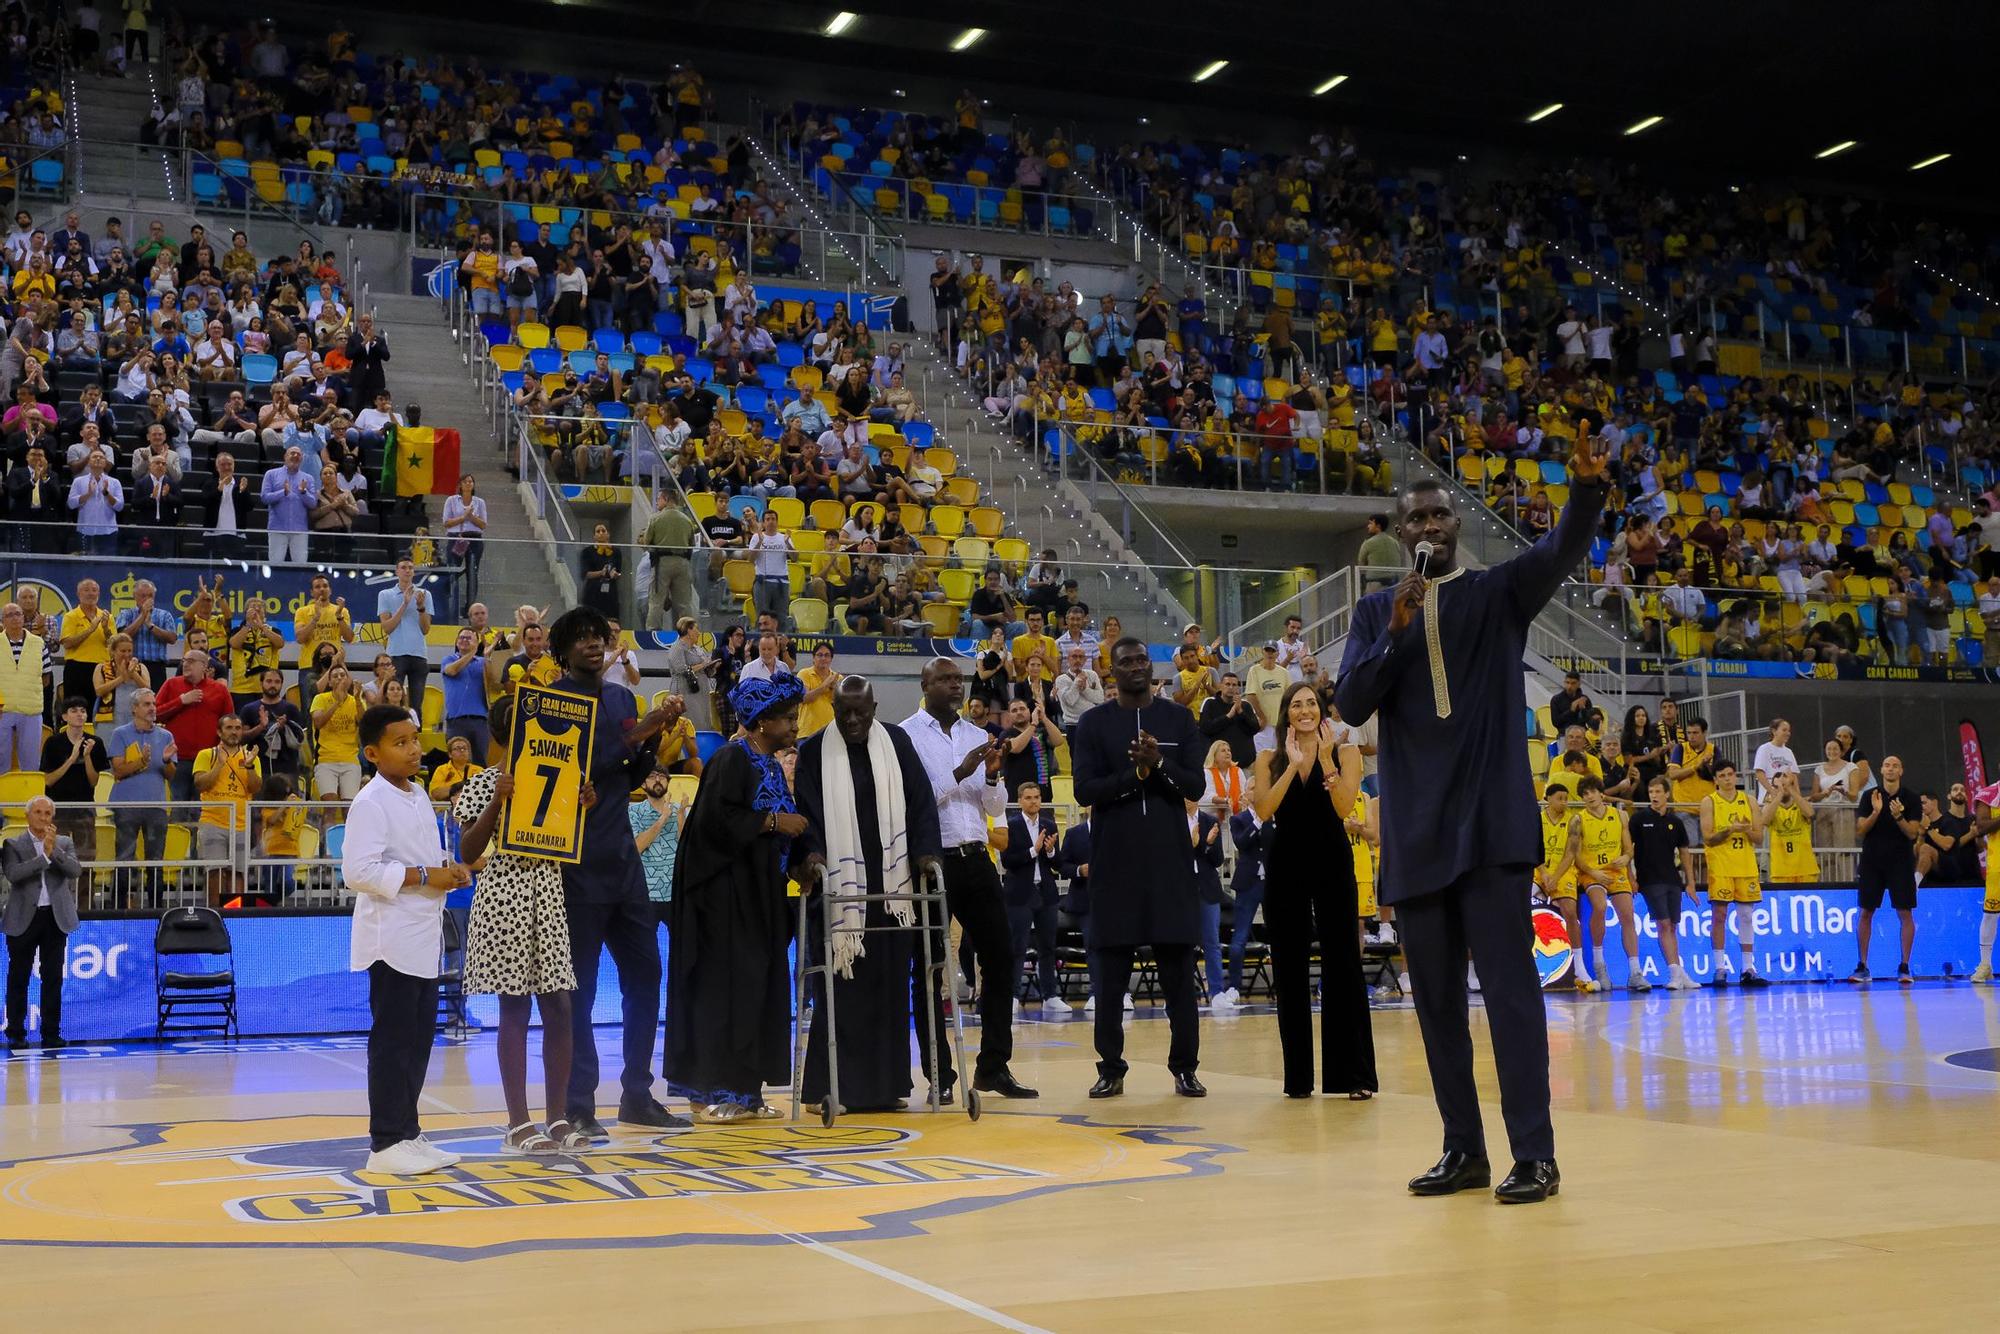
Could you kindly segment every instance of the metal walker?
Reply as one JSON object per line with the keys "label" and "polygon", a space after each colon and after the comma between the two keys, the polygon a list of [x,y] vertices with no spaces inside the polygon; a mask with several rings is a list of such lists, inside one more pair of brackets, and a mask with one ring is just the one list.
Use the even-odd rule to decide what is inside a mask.
{"label": "metal walker", "polygon": [[[840,1113],[838,1039],[836,1016],[837,979],[832,964],[832,942],[835,931],[864,934],[914,930],[920,937],[924,1005],[942,992],[950,962],[948,947],[939,958],[933,944],[944,936],[949,919],[941,868],[933,864],[923,867],[909,894],[864,894],[845,900],[870,905],[906,902],[915,905],[917,920],[915,927],[869,924],[865,913],[861,927],[837,927],[825,907],[823,867],[814,866],[800,893],[797,939],[800,952],[795,984],[792,1104],[791,1121],[799,1122],[811,1017],[807,1003],[808,977],[819,975],[826,1011],[828,1094],[819,1107],[821,1123],[831,1128]],[[964,1053],[962,1007],[954,1000],[951,1007],[950,1037],[967,1115],[976,1122],[981,1114],[980,1098],[970,1079]],[[929,1081],[928,1104],[933,1113],[942,1110],[936,1022],[928,1023],[925,1063]],[[814,902],[821,904],[818,961],[811,961],[807,951],[810,911]]]}

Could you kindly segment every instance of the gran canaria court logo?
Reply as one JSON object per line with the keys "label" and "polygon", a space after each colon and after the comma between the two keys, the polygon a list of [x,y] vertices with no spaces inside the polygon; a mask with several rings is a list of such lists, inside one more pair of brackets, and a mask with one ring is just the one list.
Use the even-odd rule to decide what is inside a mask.
{"label": "gran canaria court logo", "polygon": [[924,1219],[997,1206],[1053,1191],[1211,1174],[1228,1145],[1187,1143],[1184,1127],[1099,1125],[1079,1116],[1006,1113],[973,1124],[963,1117],[911,1115],[834,1126],[771,1124],[625,1137],[582,1155],[531,1159],[505,1154],[497,1130],[464,1116],[430,1126],[430,1138],[464,1157],[459,1165],[415,1178],[392,1178],[363,1171],[367,1145],[350,1117],[304,1117],[123,1127],[128,1143],[98,1152],[0,1162],[0,1245],[206,1247],[358,1246],[464,1261],[522,1250],[832,1241],[912,1235]]}

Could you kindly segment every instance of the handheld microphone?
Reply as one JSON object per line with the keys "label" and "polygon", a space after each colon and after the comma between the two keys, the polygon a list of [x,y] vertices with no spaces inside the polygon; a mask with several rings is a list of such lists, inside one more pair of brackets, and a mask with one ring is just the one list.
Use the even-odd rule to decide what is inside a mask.
{"label": "handheld microphone", "polygon": [[1436,552],[1435,546],[1427,541],[1423,541],[1416,544],[1413,550],[1415,562],[1415,570],[1419,577],[1427,579],[1431,577],[1430,566]]}

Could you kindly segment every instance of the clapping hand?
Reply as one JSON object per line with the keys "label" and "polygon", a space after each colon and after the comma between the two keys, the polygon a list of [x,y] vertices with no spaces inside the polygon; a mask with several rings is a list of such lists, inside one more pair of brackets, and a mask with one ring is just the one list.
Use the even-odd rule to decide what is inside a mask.
{"label": "clapping hand", "polygon": [[1600,451],[1595,440],[1588,430],[1578,432],[1575,449],[1569,461],[1572,475],[1576,481],[1603,482],[1609,458],[1609,449]]}
{"label": "clapping hand", "polygon": [[1161,751],[1158,741],[1152,735],[1141,730],[1137,738],[1128,750],[1128,758],[1134,763],[1142,777],[1151,773],[1158,765],[1161,759]]}

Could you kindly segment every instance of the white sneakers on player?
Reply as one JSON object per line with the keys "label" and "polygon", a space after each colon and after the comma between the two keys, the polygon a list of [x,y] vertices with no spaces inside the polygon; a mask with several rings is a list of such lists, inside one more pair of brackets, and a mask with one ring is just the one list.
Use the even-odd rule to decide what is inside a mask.
{"label": "white sneakers on player", "polygon": [[1067,1014],[1072,1012],[1073,1007],[1060,997],[1052,995],[1043,999],[1041,1008],[1044,1014]]}
{"label": "white sneakers on player", "polygon": [[1670,968],[1669,978],[1665,985],[1668,990],[1677,990],[1698,989],[1699,985],[1686,971],[1684,967],[1677,963]]}
{"label": "white sneakers on player", "polygon": [[1135,1009],[1135,1003],[1132,995],[1129,992],[1124,995],[1122,1008],[1125,1013],[1132,1013]]}
{"label": "white sneakers on player", "polygon": [[384,1149],[371,1152],[365,1164],[366,1171],[390,1176],[421,1176],[446,1165],[435,1160],[418,1140],[407,1140],[392,1145]]}
{"label": "white sneakers on player", "polygon": [[1211,999],[1210,1004],[1213,1012],[1217,1014],[1234,1014],[1240,1007],[1233,989],[1229,989],[1217,994]]}
{"label": "white sneakers on player", "polygon": [[429,1159],[434,1167],[441,1168],[456,1165],[461,1159],[459,1155],[443,1149],[429,1141],[426,1136],[420,1135],[408,1142]]}

